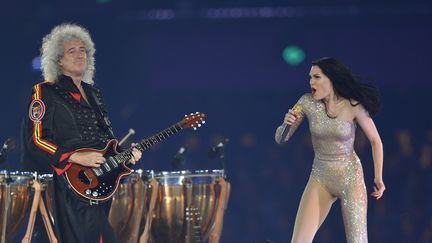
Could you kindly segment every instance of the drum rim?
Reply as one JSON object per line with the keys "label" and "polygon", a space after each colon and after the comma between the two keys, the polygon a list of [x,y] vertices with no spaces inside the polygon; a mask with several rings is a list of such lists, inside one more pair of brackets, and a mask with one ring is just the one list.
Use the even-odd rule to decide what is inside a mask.
{"label": "drum rim", "polygon": [[206,169],[202,170],[190,170],[168,171],[158,171],[156,172],[152,170],[144,171],[142,171],[143,174],[148,177],[158,179],[176,177],[193,177],[210,176],[210,177],[214,176],[218,176],[225,177],[225,171],[222,169]]}
{"label": "drum rim", "polygon": [[0,173],[0,175],[6,175],[4,174],[11,175],[27,175],[34,176],[35,174],[35,172],[25,171],[15,171],[1,170]]}
{"label": "drum rim", "polygon": [[44,181],[51,181],[53,180],[53,176],[55,175],[48,173],[44,174],[42,174],[38,175],[38,180],[43,182]]}
{"label": "drum rim", "polygon": [[[5,184],[27,184],[31,181],[35,179],[36,175],[34,172],[24,171],[13,171],[1,170],[0,173],[0,177],[4,178],[1,180],[0,179],[0,184],[4,185]],[[6,183],[4,177],[12,177],[14,181]]]}

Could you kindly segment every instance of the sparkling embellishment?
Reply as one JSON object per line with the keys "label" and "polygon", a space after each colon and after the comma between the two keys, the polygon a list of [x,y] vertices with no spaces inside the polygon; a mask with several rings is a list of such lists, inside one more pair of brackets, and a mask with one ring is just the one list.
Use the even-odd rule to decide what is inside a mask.
{"label": "sparkling embellishment", "polygon": [[[309,93],[302,96],[298,102],[302,107],[301,121],[305,114],[308,119],[315,156],[312,167],[311,177],[317,181],[332,195],[340,199],[347,241],[350,243],[364,243],[368,242],[367,233],[367,196],[362,166],[360,160],[353,149],[354,145],[356,126],[354,122],[347,121],[336,118],[329,118],[326,113],[324,104],[320,101],[315,101]],[[289,132],[289,137],[293,133],[301,122],[296,122],[291,128]]]}

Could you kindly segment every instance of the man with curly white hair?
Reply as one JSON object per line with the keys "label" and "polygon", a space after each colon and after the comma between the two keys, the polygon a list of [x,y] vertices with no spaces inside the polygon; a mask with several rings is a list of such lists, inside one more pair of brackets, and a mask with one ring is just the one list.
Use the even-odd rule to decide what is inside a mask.
{"label": "man with curly white hair", "polygon": [[[24,119],[23,132],[23,164],[26,169],[43,173],[53,173],[55,212],[55,229],[58,240],[63,243],[78,243],[115,242],[115,236],[107,218],[109,203],[95,202],[76,195],[68,188],[68,184],[63,175],[70,168],[73,163],[87,167],[100,167],[106,162],[101,152],[78,150],[84,148],[103,149],[109,140],[114,138],[104,101],[98,89],[93,86],[93,80],[95,60],[94,56],[95,48],[89,33],[85,28],[75,24],[62,24],[53,28],[51,32],[43,38],[41,54],[43,76],[45,81],[34,86],[32,92],[31,100],[28,107],[28,118]],[[134,148],[130,163],[134,163],[141,158],[141,152]]]}

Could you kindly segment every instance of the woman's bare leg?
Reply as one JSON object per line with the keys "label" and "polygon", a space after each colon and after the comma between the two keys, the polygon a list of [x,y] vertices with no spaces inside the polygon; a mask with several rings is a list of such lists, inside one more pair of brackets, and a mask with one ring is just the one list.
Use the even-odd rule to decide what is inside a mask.
{"label": "woman's bare leg", "polygon": [[331,207],[336,198],[329,193],[317,180],[312,177],[311,176],[308,182],[303,193],[297,213],[293,234],[291,242],[294,243],[311,243],[317,231],[325,219],[328,214]]}

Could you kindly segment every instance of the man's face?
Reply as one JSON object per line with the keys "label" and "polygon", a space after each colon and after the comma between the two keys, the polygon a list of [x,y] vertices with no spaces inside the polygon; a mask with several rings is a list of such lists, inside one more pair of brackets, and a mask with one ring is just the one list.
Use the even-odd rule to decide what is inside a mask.
{"label": "man's face", "polygon": [[63,42],[63,46],[64,50],[63,55],[59,63],[65,75],[73,77],[79,76],[83,76],[87,66],[87,55],[86,50],[82,41],[80,40],[71,40]]}

